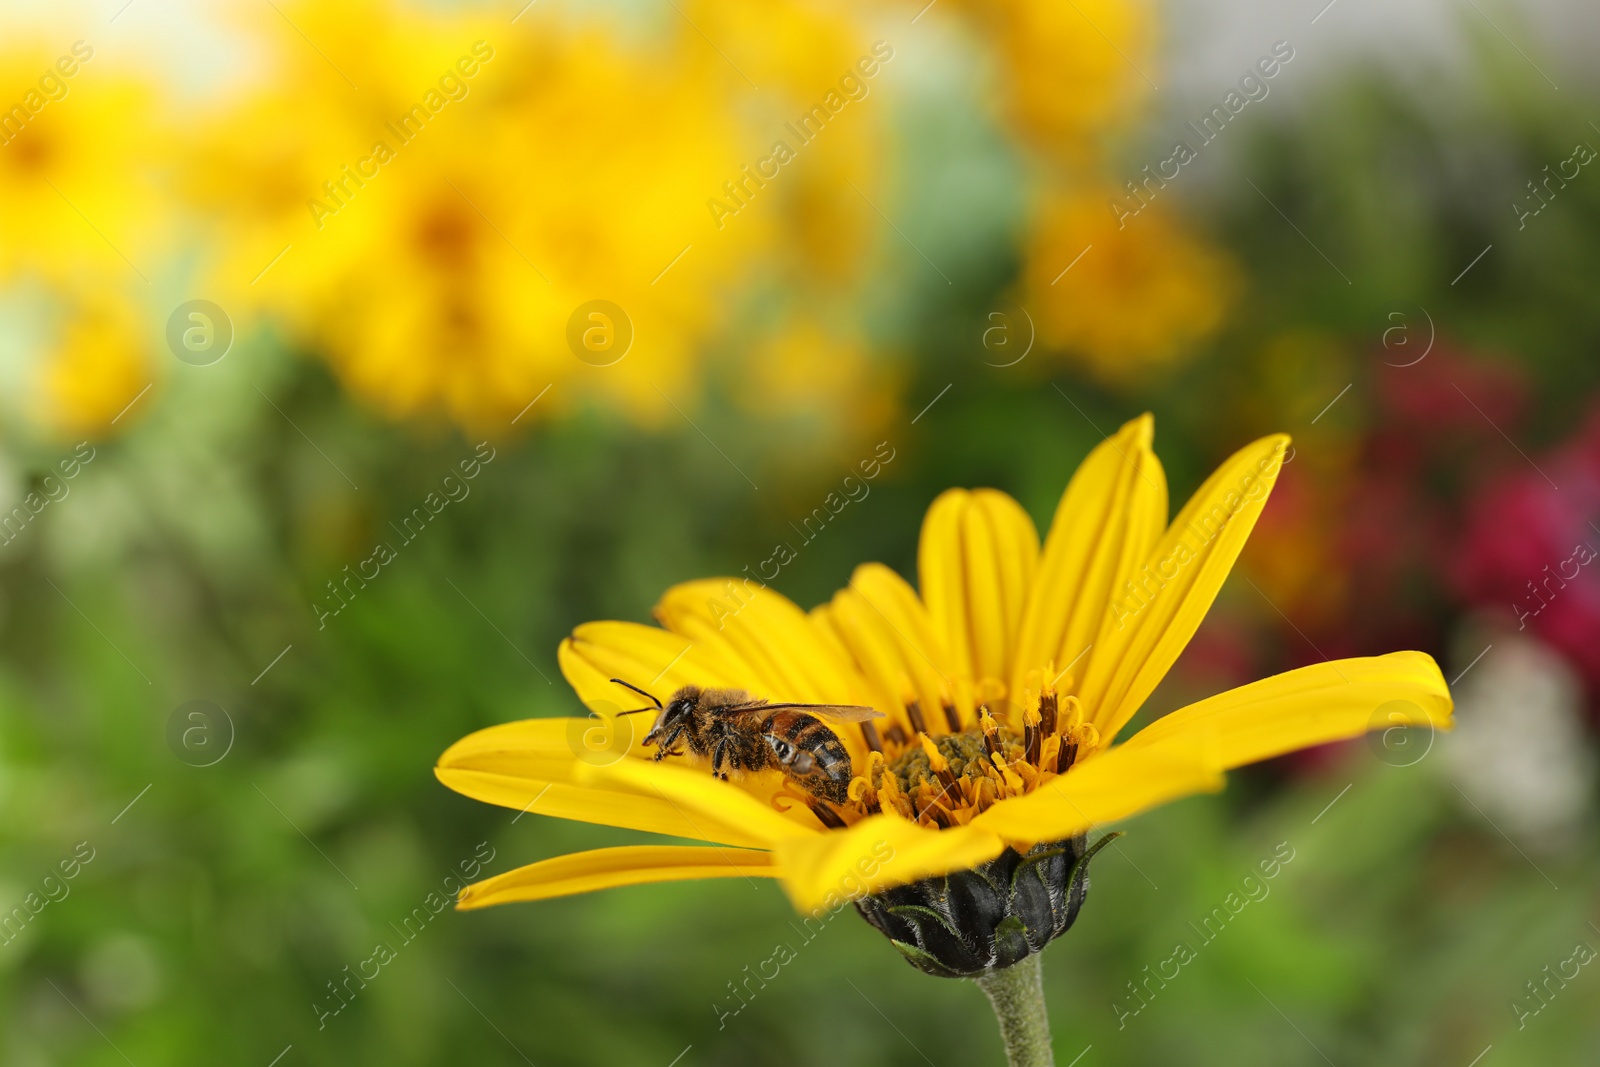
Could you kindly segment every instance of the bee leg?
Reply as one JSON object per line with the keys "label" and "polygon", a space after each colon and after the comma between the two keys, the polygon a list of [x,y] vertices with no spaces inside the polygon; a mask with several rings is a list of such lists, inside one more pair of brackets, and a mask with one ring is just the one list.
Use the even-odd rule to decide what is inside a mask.
{"label": "bee leg", "polygon": [[685,730],[685,726],[679,725],[670,731],[660,742],[653,758],[658,762],[670,755],[675,755],[674,747]]}
{"label": "bee leg", "polygon": [[848,826],[841,817],[830,807],[826,801],[819,799],[813,799],[808,805],[811,811],[825,827],[831,830],[839,830],[844,829]]}
{"label": "bee leg", "polygon": [[718,741],[713,750],[712,759],[712,772],[714,776],[722,780],[727,780],[729,775],[721,769],[726,759],[728,750],[731,743],[729,739],[725,737]]}

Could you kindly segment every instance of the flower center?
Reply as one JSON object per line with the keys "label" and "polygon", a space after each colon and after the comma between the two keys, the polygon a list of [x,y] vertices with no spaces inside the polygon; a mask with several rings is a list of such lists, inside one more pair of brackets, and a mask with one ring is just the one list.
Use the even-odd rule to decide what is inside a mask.
{"label": "flower center", "polygon": [[[935,750],[948,764],[950,774],[957,778],[968,774],[984,777],[995,777],[998,772],[988,758],[988,753],[981,730],[948,735],[932,739]],[[919,746],[909,747],[883,769],[895,776],[901,789],[910,791],[926,784],[940,783],[928,752]],[[998,750],[1008,763],[1022,759],[1023,748],[1021,740],[1006,726],[998,729]]]}
{"label": "flower center", "polygon": [[[1089,752],[1099,741],[1094,727],[1084,722],[1075,697],[1060,703],[1052,690],[1030,700],[1021,713],[1021,730],[996,720],[986,705],[979,708],[975,728],[934,736],[919,727],[909,740],[898,727],[892,727],[870,755],[868,769],[850,784],[850,807],[860,816],[892,808],[905,818],[940,829],[964,824],[1003,798],[1024,795],[1070,769],[1080,752]],[[921,716],[907,714],[920,727]]]}

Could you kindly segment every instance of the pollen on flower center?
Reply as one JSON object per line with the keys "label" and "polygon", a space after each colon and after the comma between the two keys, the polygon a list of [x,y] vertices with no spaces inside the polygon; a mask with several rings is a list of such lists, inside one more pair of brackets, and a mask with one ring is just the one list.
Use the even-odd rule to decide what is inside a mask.
{"label": "pollen on flower center", "polygon": [[[927,739],[945,765],[937,772],[934,767],[933,759],[924,747],[909,747],[883,769],[896,777],[901,788],[908,791],[924,784],[936,784],[941,788],[949,783],[939,777],[944,774],[956,779],[966,775],[992,777],[997,773],[991,763],[983,734],[979,730]],[[1008,762],[1021,759],[1022,747],[1020,740],[1006,727],[999,728],[998,750]]]}
{"label": "pollen on flower center", "polygon": [[979,708],[976,728],[935,736],[919,730],[913,740],[906,740],[897,729],[887,737],[884,752],[873,752],[867,773],[857,778],[849,791],[858,812],[866,814],[891,808],[906,818],[931,827],[946,828],[963,825],[1001,799],[1026,794],[1070,768],[1079,754],[1093,747],[1097,739],[1093,725],[1084,724],[1076,699],[1069,697],[1060,708],[1056,694],[1048,690],[1021,711],[1021,730],[996,720],[986,705]]}

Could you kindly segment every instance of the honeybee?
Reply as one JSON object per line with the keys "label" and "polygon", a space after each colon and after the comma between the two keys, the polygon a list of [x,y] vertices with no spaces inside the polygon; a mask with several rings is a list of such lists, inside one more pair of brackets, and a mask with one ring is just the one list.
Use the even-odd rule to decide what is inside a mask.
{"label": "honeybee", "polygon": [[642,743],[656,747],[655,760],[685,754],[698,763],[708,761],[713,775],[726,780],[732,772],[751,773],[776,769],[814,797],[836,803],[846,803],[852,774],[850,754],[826,723],[854,723],[882,717],[882,713],[864,706],[788,703],[770,703],[742,689],[683,686],[675,692],[665,706],[647,691],[619,679],[610,680],[651,700],[653,706],[622,713],[632,714],[654,710],[660,714]]}

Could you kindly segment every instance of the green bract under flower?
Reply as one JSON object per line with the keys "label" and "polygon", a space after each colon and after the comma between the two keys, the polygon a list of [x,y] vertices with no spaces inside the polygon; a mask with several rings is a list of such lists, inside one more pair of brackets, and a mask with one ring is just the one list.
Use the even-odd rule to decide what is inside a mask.
{"label": "green bract under flower", "polygon": [[926,973],[941,977],[979,977],[1013,965],[1039,951],[1073,925],[1088,891],[1088,861],[1117,835],[1107,835],[1088,848],[1083,835],[1062,841],[1042,843],[1022,853],[1009,849],[993,860],[972,869],[901,886],[856,901],[857,910],[890,940],[909,963]]}

